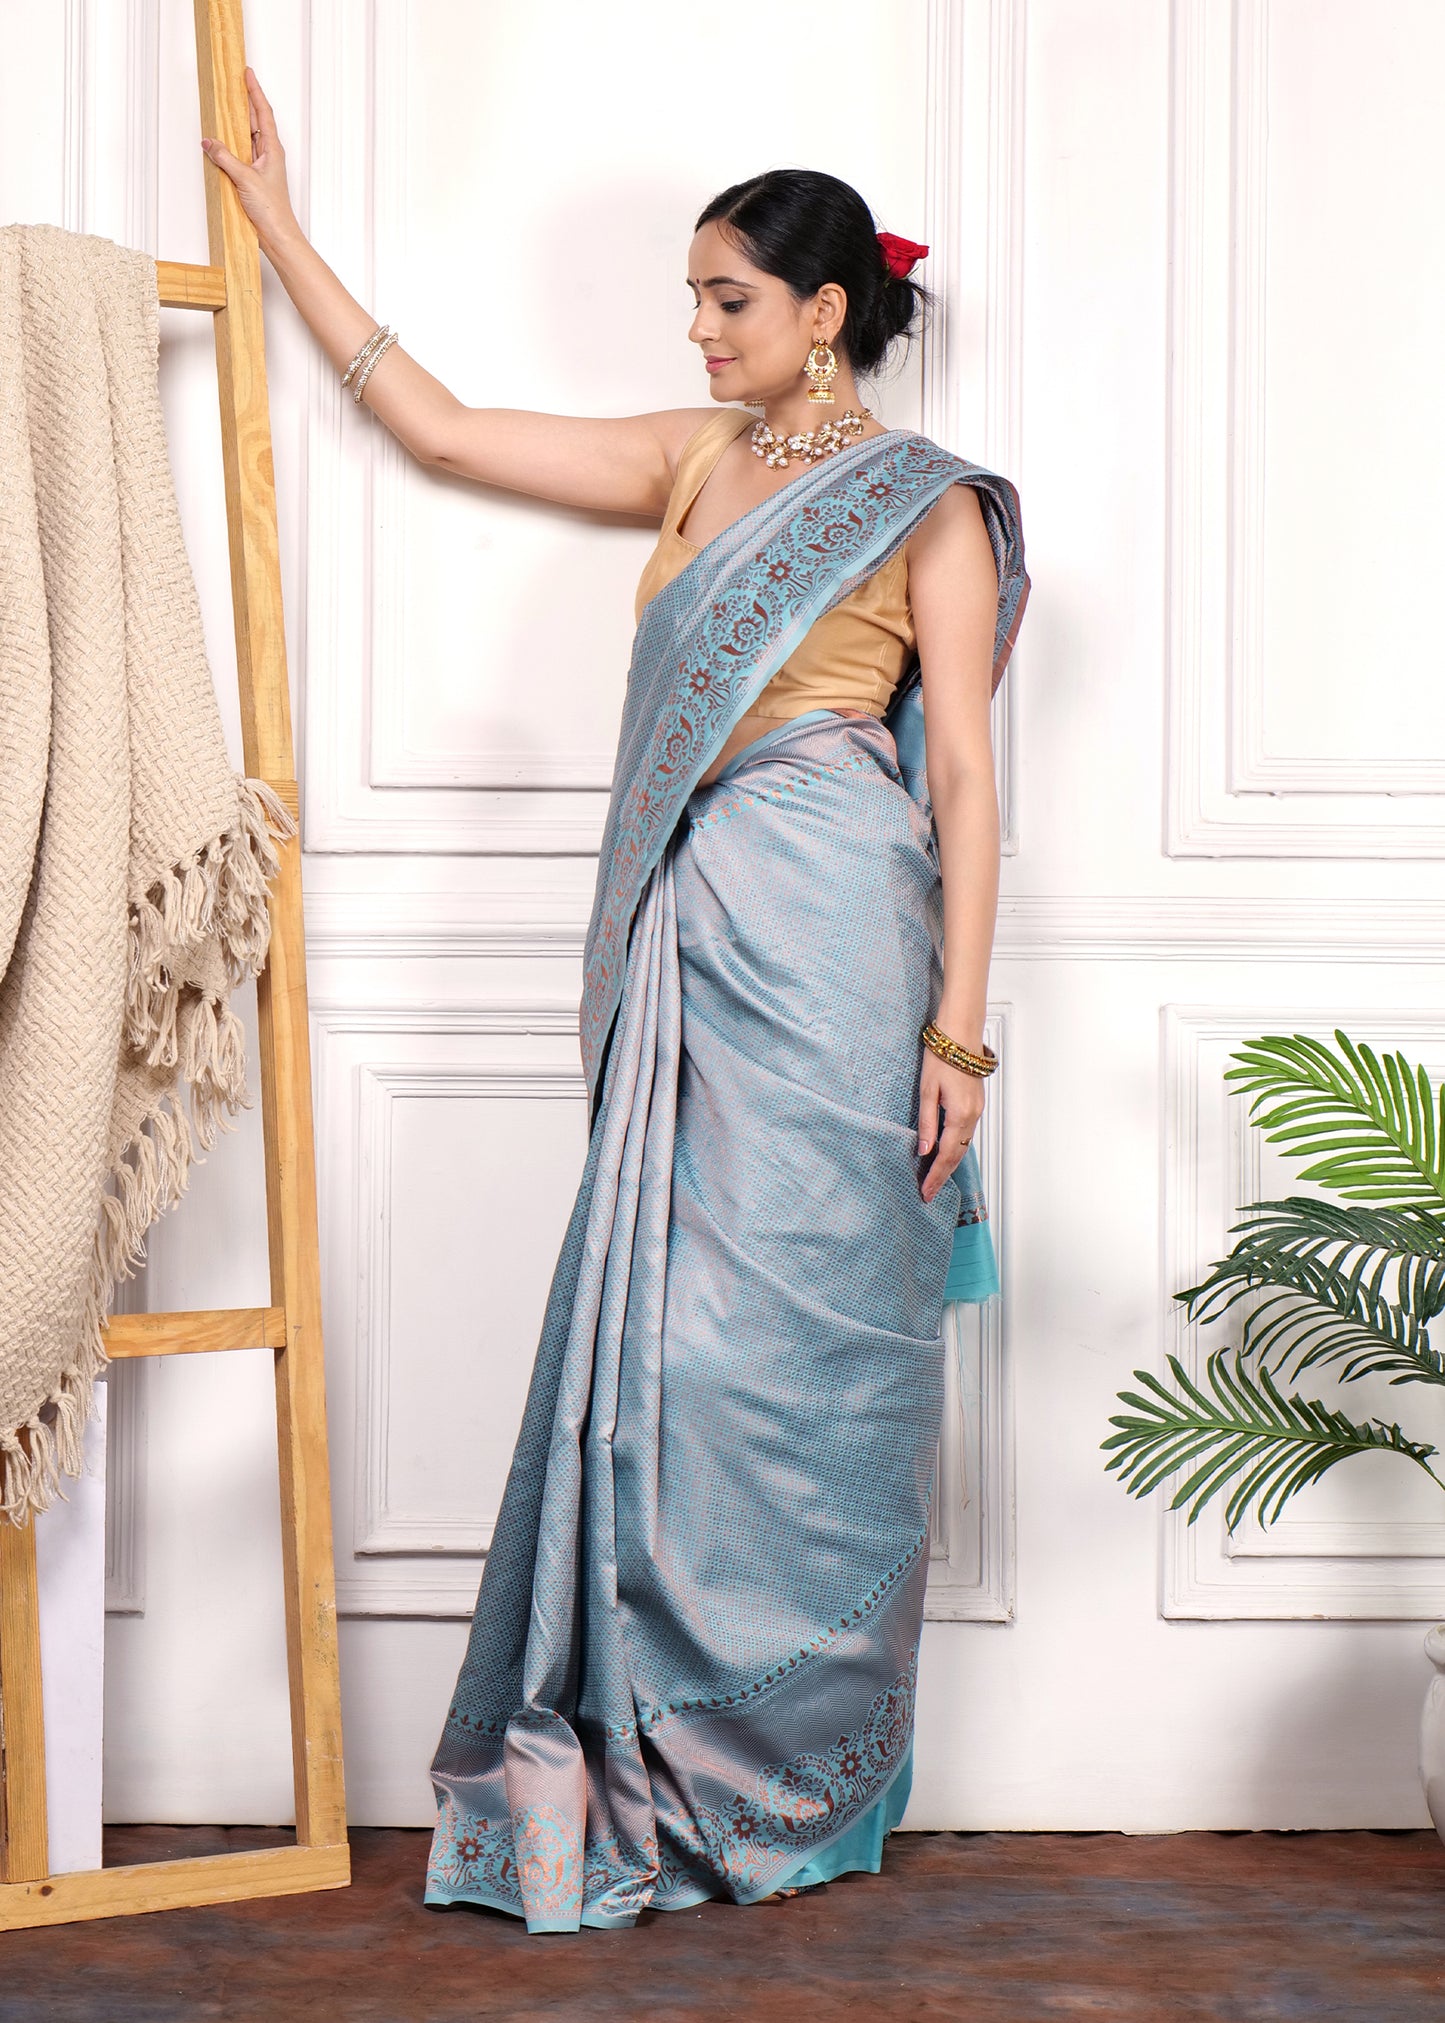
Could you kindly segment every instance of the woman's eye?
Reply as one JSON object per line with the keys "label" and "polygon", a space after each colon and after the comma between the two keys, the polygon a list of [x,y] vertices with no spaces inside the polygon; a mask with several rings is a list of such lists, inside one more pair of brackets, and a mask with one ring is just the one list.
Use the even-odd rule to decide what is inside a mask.
{"label": "woman's eye", "polygon": [[720,307],[724,310],[730,313],[736,312],[746,307],[745,301],[740,300],[728,302],[721,302]]}

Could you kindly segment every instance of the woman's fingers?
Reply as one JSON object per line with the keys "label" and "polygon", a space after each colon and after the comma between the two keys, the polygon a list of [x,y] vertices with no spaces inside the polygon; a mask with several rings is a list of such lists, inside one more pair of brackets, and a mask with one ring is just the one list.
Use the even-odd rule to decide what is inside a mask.
{"label": "woman's fingers", "polygon": [[933,1151],[938,1142],[943,1119],[944,1095],[937,1057],[924,1049],[919,1089],[918,1156],[926,1156]]}
{"label": "woman's fingers", "polygon": [[937,1134],[939,1111],[937,1091],[930,1087],[929,1077],[925,1076],[920,1083],[917,1153],[919,1157],[926,1156],[932,1149]]}
{"label": "woman's fingers", "polygon": [[941,1063],[926,1050],[920,1080],[918,1156],[934,1155],[920,1186],[921,1198],[930,1202],[955,1171],[968,1148],[982,1110],[982,1094],[975,1079]]}
{"label": "woman's fingers", "polygon": [[249,165],[243,164],[217,140],[210,138],[203,138],[200,144],[210,159],[240,186],[244,177],[252,173]]}
{"label": "woman's fingers", "polygon": [[950,1121],[946,1122],[937,1153],[926,1177],[923,1193],[925,1199],[932,1199],[958,1166],[967,1148],[971,1136],[963,1123]]}
{"label": "woman's fingers", "polygon": [[244,211],[257,231],[263,245],[269,247],[294,225],[287,187],[284,152],[278,139],[273,112],[249,66],[245,73],[248,97],[252,162],[242,162],[217,139],[205,137],[200,144],[211,160],[234,183]]}
{"label": "woman's fingers", "polygon": [[251,111],[251,124],[253,131],[259,132],[264,144],[280,144],[273,109],[261,88],[253,70],[248,65],[245,74]]}

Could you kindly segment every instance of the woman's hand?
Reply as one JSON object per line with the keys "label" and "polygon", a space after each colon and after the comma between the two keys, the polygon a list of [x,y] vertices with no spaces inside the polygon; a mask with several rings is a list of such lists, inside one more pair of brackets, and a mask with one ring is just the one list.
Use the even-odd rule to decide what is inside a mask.
{"label": "woman's hand", "polygon": [[212,162],[230,178],[237,190],[245,214],[252,223],[263,246],[270,245],[299,230],[290,201],[285,168],[285,156],[277,132],[273,111],[261,90],[253,70],[248,66],[244,72],[249,100],[252,162],[243,164],[214,138],[202,138],[201,145]]}
{"label": "woman's hand", "polygon": [[925,1047],[921,1072],[917,1152],[921,1159],[938,1148],[919,1188],[924,1201],[931,1201],[953,1173],[970,1144],[984,1107],[982,1078],[950,1066]]}

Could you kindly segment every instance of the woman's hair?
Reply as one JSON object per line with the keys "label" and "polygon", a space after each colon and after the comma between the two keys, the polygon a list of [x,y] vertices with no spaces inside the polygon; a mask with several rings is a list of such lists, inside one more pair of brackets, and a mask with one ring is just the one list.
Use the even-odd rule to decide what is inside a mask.
{"label": "woman's hair", "polygon": [[932,304],[928,292],[909,278],[893,278],[885,264],[871,211],[854,187],[826,173],[799,169],[774,169],[724,189],[702,209],[695,230],[712,221],[725,228],[757,268],[783,280],[798,301],[809,297],[829,281],[846,291],[847,311],[838,338],[855,373],[872,376],[898,339],[912,337],[918,315]]}

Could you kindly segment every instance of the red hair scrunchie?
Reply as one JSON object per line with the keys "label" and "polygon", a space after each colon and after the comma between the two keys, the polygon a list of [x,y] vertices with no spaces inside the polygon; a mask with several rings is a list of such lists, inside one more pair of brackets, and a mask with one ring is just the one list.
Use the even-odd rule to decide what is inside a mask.
{"label": "red hair scrunchie", "polygon": [[897,279],[905,278],[917,261],[929,254],[929,247],[885,231],[876,234],[885,264],[891,277]]}

